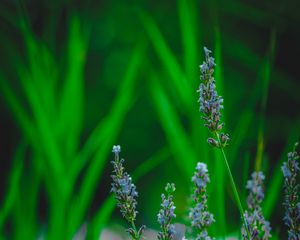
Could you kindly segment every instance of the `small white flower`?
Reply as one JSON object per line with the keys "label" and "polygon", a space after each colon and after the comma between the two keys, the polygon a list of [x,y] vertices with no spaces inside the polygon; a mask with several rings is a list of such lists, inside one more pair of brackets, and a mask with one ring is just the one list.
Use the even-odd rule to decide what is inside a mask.
{"label": "small white flower", "polygon": [[112,149],[113,154],[114,153],[118,153],[121,152],[121,148],[120,145],[114,145]]}

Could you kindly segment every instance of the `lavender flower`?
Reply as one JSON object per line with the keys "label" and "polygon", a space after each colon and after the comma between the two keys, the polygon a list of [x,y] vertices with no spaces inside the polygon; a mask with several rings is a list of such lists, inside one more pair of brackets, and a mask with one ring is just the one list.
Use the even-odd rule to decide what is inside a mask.
{"label": "lavender flower", "polygon": [[[265,177],[262,172],[253,172],[251,176],[251,180],[248,180],[246,187],[249,191],[249,194],[247,200],[248,210],[244,214],[247,224],[248,229],[251,235],[251,239],[260,239],[265,240],[271,237],[270,230],[271,232],[270,222],[266,221],[262,213],[261,202],[263,201],[264,197],[263,180],[264,182]],[[243,239],[248,239],[248,238],[244,224],[242,228],[242,233]]]}
{"label": "lavender flower", "polygon": [[115,155],[115,159],[112,162],[114,170],[113,171],[114,174],[111,176],[113,181],[111,187],[111,191],[115,194],[115,198],[117,201],[117,206],[119,207],[123,217],[132,225],[132,228],[129,228],[128,231],[132,238],[137,240],[141,238],[144,229],[144,225],[137,231],[134,223],[138,212],[136,211],[137,202],[136,197],[137,199],[138,194],[136,190],[136,186],[132,183],[132,179],[128,173],[124,171],[123,163],[124,159],[119,160],[119,154],[122,148],[118,145],[113,147],[112,151]]}
{"label": "lavender flower", "polygon": [[163,194],[161,195],[162,199],[161,207],[162,207],[159,211],[157,218],[162,230],[158,235],[158,239],[161,240],[170,240],[174,238],[175,232],[175,228],[174,224],[171,223],[172,221],[176,216],[174,212],[174,211],[176,207],[174,206],[173,197],[172,193],[175,191],[175,187],[174,183],[170,184],[171,183],[168,183],[165,188],[167,195]]}
{"label": "lavender flower", "polygon": [[214,134],[219,134],[218,139],[210,138],[209,137],[208,142],[211,146],[218,147],[222,147],[226,146],[229,140],[229,135],[224,133],[220,133],[224,125],[221,121],[221,109],[223,109],[223,99],[220,95],[219,97],[216,89],[215,80],[213,76],[215,65],[214,58],[210,56],[211,51],[204,47],[205,56],[205,60],[201,66],[200,64],[200,71],[201,73],[200,78],[201,82],[198,91],[200,95],[198,102],[200,103],[200,111],[203,115],[203,118],[205,122],[205,126]]}
{"label": "lavender flower", "polygon": [[[199,94],[200,111],[205,122],[204,126],[208,127],[208,128],[215,138],[210,137],[206,140],[211,146],[219,148],[221,150],[228,173],[229,175],[232,188],[244,225],[247,226],[247,224],[246,220],[244,216],[244,212],[233,177],[227,159],[226,155],[224,151],[224,147],[228,145],[229,140],[229,135],[221,132],[224,124],[221,120],[221,109],[223,109],[223,98],[219,96],[216,89],[215,80],[213,76],[215,65],[214,58],[210,56],[211,52],[204,46],[205,60],[201,66],[200,64],[200,78],[201,82],[198,90]],[[250,239],[250,234],[247,227],[246,228],[247,235]]]}
{"label": "lavender flower", "polygon": [[299,155],[295,150],[298,144],[296,142],[293,152],[288,153],[288,160],[283,164],[282,169],[283,174],[284,178],[284,187],[285,197],[284,204],[286,212],[284,218],[283,217],[284,222],[288,227],[288,240],[296,240],[300,239],[300,203],[298,200],[298,196],[299,184],[297,184],[297,174],[299,171],[299,164],[297,160],[299,159]]}
{"label": "lavender flower", "polygon": [[197,228],[199,232],[196,239],[199,240],[203,239],[204,240],[208,240],[215,239],[208,236],[207,228],[215,221],[213,215],[208,211],[207,200],[208,197],[206,191],[207,184],[210,180],[206,164],[198,162],[196,168],[194,175],[192,178],[192,182],[194,183],[194,192],[192,196],[194,203],[194,207],[190,209],[189,218],[190,218],[192,227]]}

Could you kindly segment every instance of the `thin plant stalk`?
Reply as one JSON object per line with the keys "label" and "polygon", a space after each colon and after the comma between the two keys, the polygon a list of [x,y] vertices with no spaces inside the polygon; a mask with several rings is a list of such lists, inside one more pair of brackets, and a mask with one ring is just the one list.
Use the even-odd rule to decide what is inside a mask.
{"label": "thin plant stalk", "polygon": [[223,106],[223,98],[218,95],[216,88],[216,82],[213,75],[214,73],[214,67],[216,66],[214,58],[210,56],[211,51],[204,46],[205,60],[200,66],[200,85],[198,90],[199,94],[200,111],[203,115],[202,117],[205,123],[205,125],[213,135],[215,135],[216,139],[212,138],[211,137],[207,139],[209,146],[216,147],[221,149],[222,153],[225,163],[230,179],[231,184],[233,189],[237,204],[243,219],[249,239],[251,239],[250,234],[247,228],[247,223],[245,219],[244,213],[234,180],[224,151],[224,147],[227,146],[230,139],[228,134],[221,132],[224,124],[221,120],[222,115],[221,111],[224,107]]}
{"label": "thin plant stalk", "polygon": [[223,156],[226,167],[230,180],[231,184],[234,194],[239,210],[242,217],[242,219],[246,227],[246,231],[249,238],[250,240],[251,238],[251,236],[247,226],[247,223],[244,215],[244,211],[241,202],[236,186],[233,176],[231,172],[230,166],[229,166],[227,158],[223,147],[220,138],[219,133],[216,133],[216,135],[220,148],[221,151]]}

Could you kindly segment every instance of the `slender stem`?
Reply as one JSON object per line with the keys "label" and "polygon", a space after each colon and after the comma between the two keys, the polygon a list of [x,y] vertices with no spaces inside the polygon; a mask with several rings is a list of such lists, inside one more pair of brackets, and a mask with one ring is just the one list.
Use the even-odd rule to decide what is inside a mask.
{"label": "slender stem", "polygon": [[131,221],[131,224],[135,234],[135,238],[137,238],[133,240],[139,240],[140,238],[140,237],[137,231],[134,221]]}
{"label": "slender stem", "polygon": [[243,220],[248,237],[251,240],[251,236],[248,228],[246,220],[244,216],[244,212],[239,195],[236,187],[235,182],[232,175],[231,170],[228,163],[226,155],[222,146],[221,143],[220,137],[218,133],[216,133],[216,134],[220,147],[225,163],[229,176],[230,180],[233,190],[236,201],[241,215]]}

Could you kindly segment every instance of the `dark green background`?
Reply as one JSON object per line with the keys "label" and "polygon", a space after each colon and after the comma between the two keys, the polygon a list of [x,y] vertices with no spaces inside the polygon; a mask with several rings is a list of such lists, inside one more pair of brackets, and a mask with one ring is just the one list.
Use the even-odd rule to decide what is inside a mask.
{"label": "dark green background", "polygon": [[266,176],[266,197],[263,207],[266,218],[270,220],[274,236],[286,237],[286,230],[282,222],[282,179],[280,167],[288,151],[299,138],[300,128],[299,58],[300,50],[300,18],[298,1],[183,1],[0,1],[0,94],[1,128],[0,161],[1,191],[0,234],[5,239],[33,239],[40,235],[53,239],[70,239],[82,223],[87,223],[89,238],[96,238],[103,227],[118,224],[126,225],[118,211],[114,211],[114,201],[109,197],[112,153],[111,146],[120,143],[127,170],[134,176],[139,193],[138,225],[143,223],[152,228],[158,228],[156,218],[160,202],[160,195],[166,182],[174,182],[177,187],[175,200],[178,222],[186,223],[185,217],[188,209],[187,198],[191,189],[190,179],[197,161],[207,162],[211,177],[209,205],[217,221],[210,231],[216,236],[238,233],[240,225],[238,210],[234,202],[223,160],[218,153],[207,145],[208,131],[203,126],[198,107],[199,66],[203,60],[203,46],[210,48],[215,56],[217,65],[215,75],[218,91],[225,99],[224,120],[232,141],[226,151],[244,206],[247,193],[243,188],[252,171],[261,169]]}

